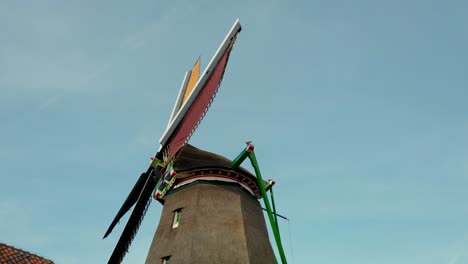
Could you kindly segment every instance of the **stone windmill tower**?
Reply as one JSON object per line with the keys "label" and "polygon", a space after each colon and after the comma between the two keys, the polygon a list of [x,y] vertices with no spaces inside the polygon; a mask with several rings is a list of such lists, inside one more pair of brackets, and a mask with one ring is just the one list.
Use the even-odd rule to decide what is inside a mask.
{"label": "stone windmill tower", "polygon": [[164,206],[160,221],[146,260],[146,264],[161,263],[165,260],[171,263],[275,263],[274,255],[270,244],[261,206],[258,200],[261,195],[255,176],[246,170],[240,167],[236,170],[231,167],[231,161],[221,156],[186,145],[174,166],[177,174],[173,187],[164,197]]}
{"label": "stone windmill tower", "polygon": [[[186,144],[206,113],[214,98],[222,80],[231,50],[241,29],[238,19],[220,46],[204,71],[200,73],[200,60],[186,73],[166,130],[160,140],[160,148],[154,157],[147,171],[141,175],[106,232],[104,238],[108,236],[123,215],[133,207],[130,217],[108,262],[112,264],[121,263],[137,231],[153,197],[164,205],[161,218],[147,258],[146,263],[276,263],[270,243],[261,207],[258,200],[263,197],[271,225],[280,254],[282,262],[286,263],[282,249],[274,206],[272,211],[265,191],[272,186],[271,182],[264,182],[261,177],[251,144],[232,162],[224,157],[198,149]],[[238,165],[248,156],[255,168],[256,177]]]}

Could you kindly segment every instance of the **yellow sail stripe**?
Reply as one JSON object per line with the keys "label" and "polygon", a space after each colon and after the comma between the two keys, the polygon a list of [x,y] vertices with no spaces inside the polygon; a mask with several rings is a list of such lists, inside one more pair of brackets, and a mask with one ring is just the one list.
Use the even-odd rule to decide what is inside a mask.
{"label": "yellow sail stripe", "polygon": [[200,69],[200,58],[198,58],[194,66],[191,71],[191,73],[183,99],[182,104],[180,105],[184,105],[184,104],[188,98],[196,84],[198,82]]}

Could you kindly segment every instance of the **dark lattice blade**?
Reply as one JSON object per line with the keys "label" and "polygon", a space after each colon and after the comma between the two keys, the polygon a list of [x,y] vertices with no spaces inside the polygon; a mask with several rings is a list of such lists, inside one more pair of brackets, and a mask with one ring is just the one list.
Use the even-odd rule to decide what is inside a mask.
{"label": "dark lattice blade", "polygon": [[151,195],[153,191],[156,186],[157,180],[163,174],[163,170],[161,167],[157,167],[154,171],[150,170],[148,174],[147,180],[131,214],[129,219],[109,260],[107,264],[116,264],[121,263],[137,232],[143,219],[147,209],[152,199]]}
{"label": "dark lattice blade", "polygon": [[128,212],[137,201],[138,198],[144,186],[147,179],[147,173],[142,173],[134,186],[129,194],[118,212],[107,230],[103,238],[103,239],[107,237],[112,231],[113,229],[124,215]]}

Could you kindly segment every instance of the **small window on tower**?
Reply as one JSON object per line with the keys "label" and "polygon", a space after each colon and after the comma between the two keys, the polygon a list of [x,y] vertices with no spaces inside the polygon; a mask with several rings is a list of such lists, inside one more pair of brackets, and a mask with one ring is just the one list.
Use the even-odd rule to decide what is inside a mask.
{"label": "small window on tower", "polygon": [[174,217],[172,227],[173,229],[178,227],[180,222],[181,214],[182,207],[178,209],[174,210]]}
{"label": "small window on tower", "polygon": [[162,264],[169,264],[169,260],[171,256],[165,256],[167,257],[163,257],[162,260]]}

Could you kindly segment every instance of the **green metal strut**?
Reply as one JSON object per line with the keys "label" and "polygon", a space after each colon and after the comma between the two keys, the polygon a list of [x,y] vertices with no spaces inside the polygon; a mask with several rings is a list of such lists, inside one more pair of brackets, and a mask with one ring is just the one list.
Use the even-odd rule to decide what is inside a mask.
{"label": "green metal strut", "polygon": [[[276,209],[274,204],[274,200],[273,195],[272,198],[274,214],[272,210],[266,191],[265,184],[262,178],[258,163],[254,151],[254,146],[247,141],[247,148],[242,151],[234,160],[231,164],[232,169],[237,169],[240,165],[247,157],[250,159],[251,163],[254,168],[259,187],[266,209],[268,217],[273,233],[280,257],[283,264],[287,264],[287,262],[283,247],[281,241],[278,222],[276,215]],[[267,184],[267,188],[271,191],[272,196],[272,185]]]}
{"label": "green metal strut", "polygon": [[[273,190],[273,188],[270,188],[270,196],[272,204],[273,212],[274,217],[276,226],[277,226],[278,234],[279,236],[280,234],[279,229],[279,225],[277,215],[275,204]],[[281,236],[280,239],[281,241]]]}

